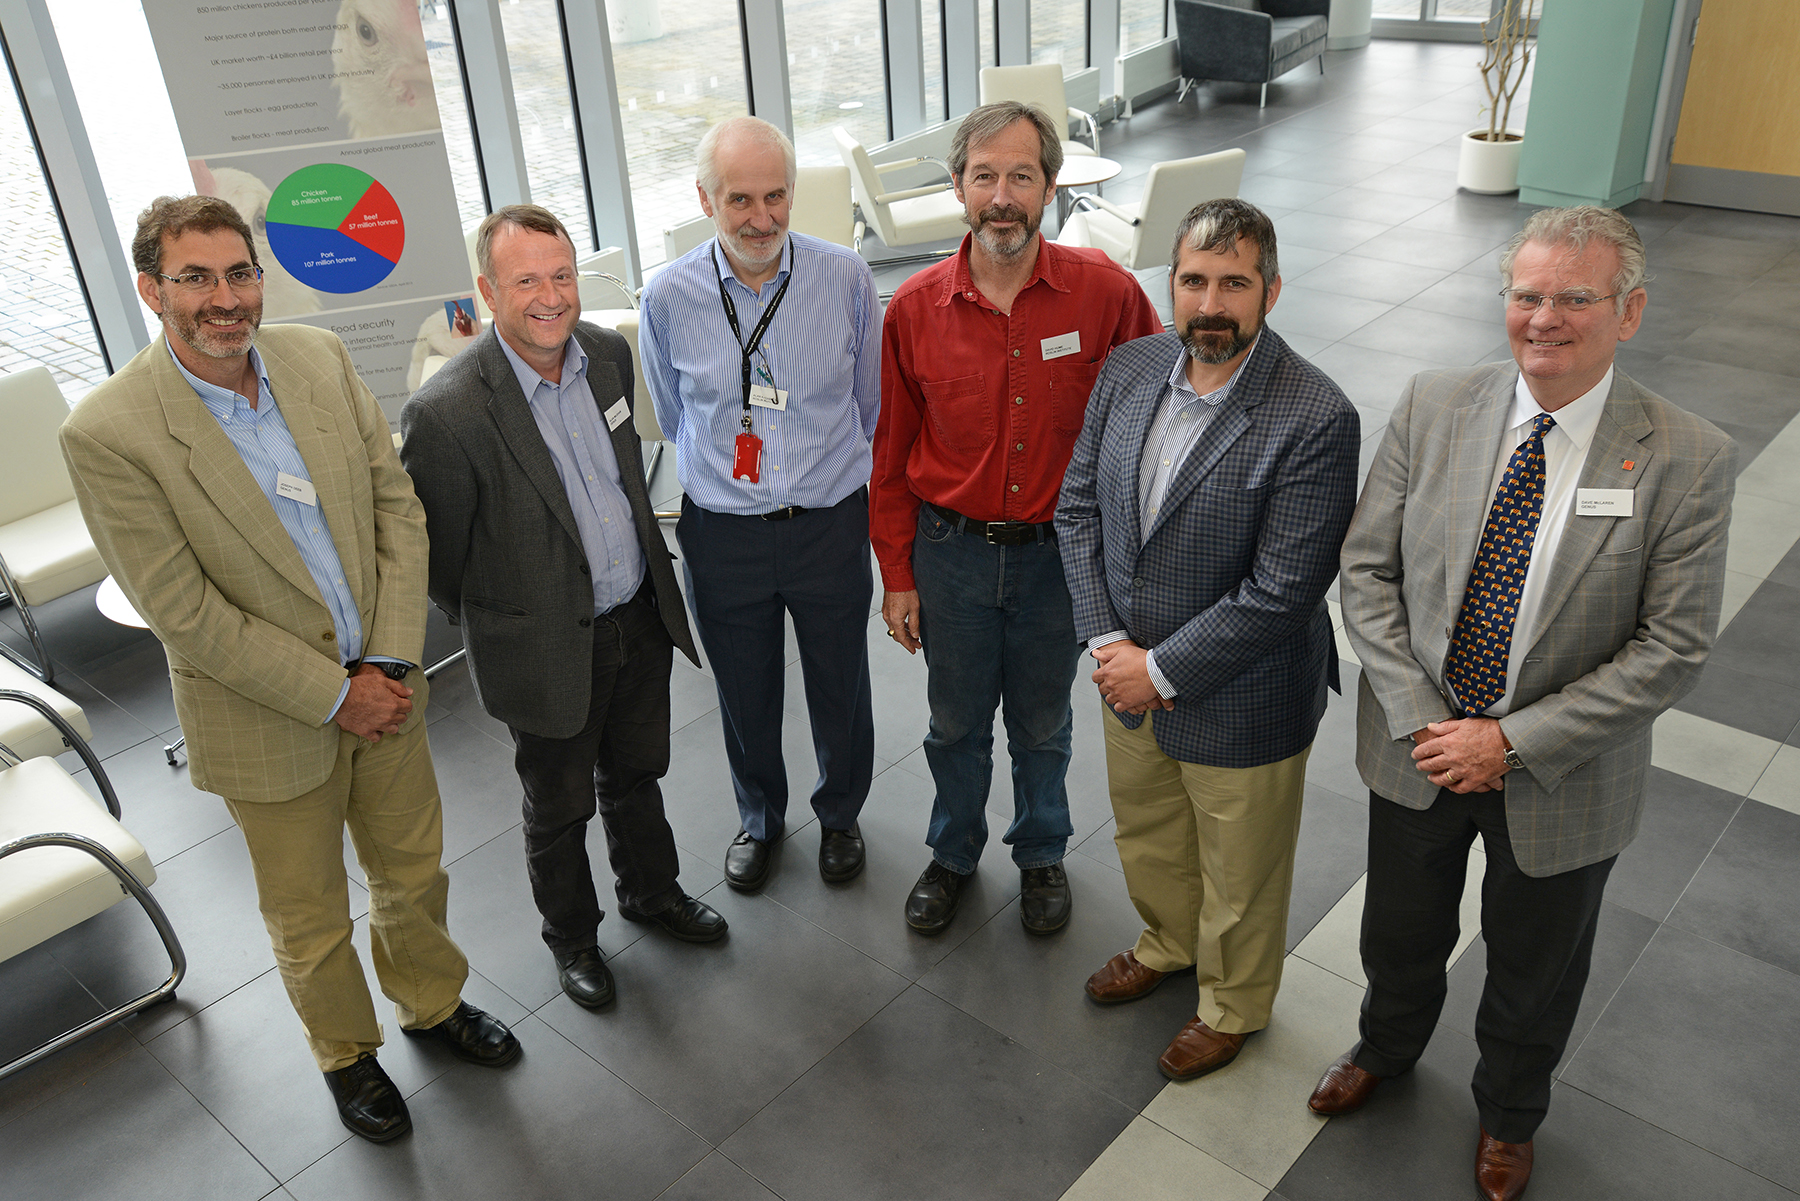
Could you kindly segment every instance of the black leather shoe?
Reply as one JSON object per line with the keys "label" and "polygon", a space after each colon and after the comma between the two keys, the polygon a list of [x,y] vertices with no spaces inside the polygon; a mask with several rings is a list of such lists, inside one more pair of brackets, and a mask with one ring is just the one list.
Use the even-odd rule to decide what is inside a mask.
{"label": "black leather shoe", "polygon": [[578,1004],[590,1009],[599,1008],[613,1001],[615,996],[615,984],[611,973],[597,947],[587,947],[573,952],[557,953],[555,957],[559,970],[559,981],[564,992]]}
{"label": "black leather shoe", "polygon": [[683,895],[676,905],[657,913],[646,914],[620,905],[619,912],[621,916],[633,922],[654,924],[679,940],[694,943],[712,942],[724,936],[729,928],[726,919],[710,906],[694,898]]}
{"label": "black leather shoe", "polygon": [[741,891],[755,891],[763,886],[770,872],[772,844],[756,839],[741,829],[728,848],[725,857],[724,874],[726,882],[732,887]]}
{"label": "black leather shoe", "polygon": [[518,1040],[505,1025],[491,1015],[464,1001],[460,1001],[451,1015],[434,1026],[403,1030],[406,1035],[417,1038],[430,1038],[445,1044],[459,1059],[486,1066],[503,1066],[517,1060],[521,1049]]}
{"label": "black leather shoe", "polygon": [[917,881],[906,902],[904,919],[912,929],[928,934],[937,934],[949,926],[957,910],[960,890],[967,877],[946,868],[934,859]]}
{"label": "black leather shoe", "polygon": [[819,868],[822,878],[829,883],[842,883],[852,879],[861,873],[865,865],[865,848],[858,824],[854,823],[846,830],[834,830],[822,827],[819,855]]}
{"label": "black leather shoe", "polygon": [[1027,931],[1038,934],[1047,934],[1062,928],[1068,921],[1072,906],[1072,898],[1065,871],[1060,863],[1038,868],[1021,869],[1021,921]]}
{"label": "black leather shoe", "polygon": [[343,1125],[362,1138],[375,1143],[383,1143],[399,1137],[411,1129],[410,1115],[401,1093],[378,1063],[375,1054],[369,1053],[347,1067],[324,1073],[326,1083],[334,1099]]}

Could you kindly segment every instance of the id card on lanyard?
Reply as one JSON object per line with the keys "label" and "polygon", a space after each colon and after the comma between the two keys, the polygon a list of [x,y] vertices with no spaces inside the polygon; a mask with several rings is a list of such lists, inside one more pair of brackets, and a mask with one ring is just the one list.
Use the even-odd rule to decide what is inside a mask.
{"label": "id card on lanyard", "polygon": [[[732,479],[745,479],[754,484],[759,482],[763,440],[752,432],[752,351],[759,345],[793,278],[793,265],[790,257],[789,275],[777,291],[751,335],[746,347],[734,305],[725,286],[723,269],[719,276],[719,291],[726,318],[740,351],[741,361],[742,401],[741,432],[736,436],[732,470]],[[768,388],[755,388],[760,401],[762,392],[776,392],[781,403],[764,407],[785,408],[785,394],[776,391],[771,380]],[[792,242],[788,241],[791,256]]]}

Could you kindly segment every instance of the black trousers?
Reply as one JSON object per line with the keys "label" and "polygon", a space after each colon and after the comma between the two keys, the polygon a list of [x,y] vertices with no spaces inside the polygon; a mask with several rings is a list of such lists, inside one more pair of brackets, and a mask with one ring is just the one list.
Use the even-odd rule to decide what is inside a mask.
{"label": "black trousers", "polygon": [[523,814],[528,872],[536,904],[543,917],[542,936],[553,952],[568,952],[594,946],[601,917],[586,845],[587,825],[598,812],[604,831],[619,904],[641,912],[656,914],[680,901],[676,845],[664,811],[659,781],[668,771],[670,751],[669,685],[673,648],[646,583],[637,598],[594,620],[592,687],[587,724],[577,735],[566,739],[546,738],[514,728],[515,765],[523,785]]}
{"label": "black trousers", "polygon": [[1616,857],[1549,877],[1527,877],[1514,859],[1501,792],[1460,795],[1443,788],[1429,810],[1413,810],[1371,793],[1368,870],[1360,949],[1368,984],[1361,1010],[1359,1043],[1352,1056],[1358,1067],[1382,1077],[1409,1070],[1426,1049],[1446,996],[1446,967],[1459,936],[1458,910],[1470,847],[1478,832],[1485,842],[1486,866],[1482,887],[1481,926],[1487,954],[1487,974],[1476,1017],[1476,1038],[1481,1054],[1471,1084],[1483,1129],[1501,1142],[1528,1142],[1547,1112],[1553,1074],[1566,1046],[1587,980],[1602,895]]}
{"label": "black trousers", "polygon": [[788,801],[788,779],[781,738],[785,676],[785,613],[793,619],[818,770],[810,804],[824,828],[847,829],[855,822],[872,784],[874,737],[867,637],[872,604],[867,495],[861,488],[831,508],[810,510],[781,521],[709,511],[684,498],[677,530],[695,623],[717,685],[726,753],[742,827],[760,841],[781,838]]}

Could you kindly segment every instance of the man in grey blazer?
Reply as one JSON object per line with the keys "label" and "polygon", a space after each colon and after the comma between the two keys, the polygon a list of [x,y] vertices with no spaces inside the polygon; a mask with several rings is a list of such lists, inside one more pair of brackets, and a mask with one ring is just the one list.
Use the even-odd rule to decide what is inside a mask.
{"label": "man in grey blazer", "polygon": [[1060,494],[1055,521],[1079,636],[1100,665],[1093,677],[1110,712],[1104,728],[1117,845],[1132,901],[1147,926],[1133,947],[1115,956],[1087,981],[1086,991],[1096,1003],[1114,1004],[1147,996],[1170,972],[1196,970],[1198,1010],[1159,1057],[1159,1067],[1170,1079],[1187,1080],[1230,1064],[1249,1035],[1267,1026],[1282,973],[1288,904],[1308,752],[1337,674],[1332,624],[1324,601],[1354,504],[1361,423],[1345,394],[1263,323],[1281,291],[1274,229],[1266,215],[1248,202],[1221,198],[1194,207],[1177,230],[1170,273],[1175,332],[1135,340],[1115,349],[1101,369]]}
{"label": "man in grey blazer", "polygon": [[563,990],[589,1009],[613,1000],[615,984],[596,944],[599,908],[585,843],[588,822],[599,812],[623,917],[654,923],[682,941],[711,942],[726,933],[725,919],[679,887],[676,849],[658,785],[669,764],[669,680],[674,646],[698,661],[668,553],[646,493],[640,446],[631,418],[633,373],[628,345],[614,332],[581,323],[574,246],[561,222],[540,207],[519,204],[491,213],[477,232],[478,283],[494,324],[420,389],[402,410],[403,460],[425,509],[430,540],[428,594],[463,630],[470,673],[483,708],[511,729],[521,781],[528,872]]}
{"label": "man in grey blazer", "polygon": [[1518,1197],[1530,1176],[1532,1142],[1585,987],[1602,890],[1618,854],[1637,834],[1655,719],[1694,685],[1718,626],[1736,461],[1734,444],[1714,426],[1646,390],[1613,367],[1617,345],[1636,334],[1646,300],[1643,243],[1617,211],[1586,206],[1536,212],[1502,257],[1506,323],[1516,363],[1421,374],[1406,387],[1377,452],[1342,555],[1345,626],[1363,665],[1358,708],[1358,768],[1371,790],[1368,882],[1361,940],[1367,986],[1357,1045],[1326,1071],[1309,1105],[1330,1116],[1358,1109],[1383,1079],[1409,1070],[1424,1051],[1443,1003],[1468,850],[1477,833],[1486,847],[1482,924],[1489,969],[1476,1020],[1477,1186],[1486,1198]]}

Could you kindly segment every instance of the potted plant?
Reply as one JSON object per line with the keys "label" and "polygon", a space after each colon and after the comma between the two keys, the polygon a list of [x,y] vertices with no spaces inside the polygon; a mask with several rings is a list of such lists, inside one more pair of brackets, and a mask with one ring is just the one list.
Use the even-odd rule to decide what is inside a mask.
{"label": "potted plant", "polygon": [[1524,131],[1508,127],[1513,99],[1524,78],[1531,59],[1529,40],[1533,32],[1537,0],[1500,0],[1497,8],[1482,27],[1483,55],[1480,68],[1487,99],[1488,125],[1467,132],[1462,138],[1457,179],[1458,187],[1481,194],[1503,194],[1518,190],[1518,166]]}

